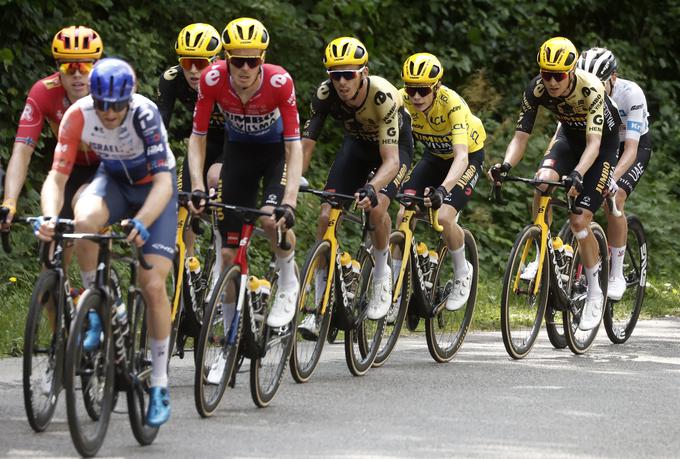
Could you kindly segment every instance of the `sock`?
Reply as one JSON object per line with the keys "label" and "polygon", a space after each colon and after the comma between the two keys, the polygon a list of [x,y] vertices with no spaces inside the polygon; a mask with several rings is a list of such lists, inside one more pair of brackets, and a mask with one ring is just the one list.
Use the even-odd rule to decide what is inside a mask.
{"label": "sock", "polygon": [[387,267],[388,253],[389,251],[387,247],[383,249],[374,248],[373,254],[375,261],[374,275],[374,279],[382,279],[387,273]]}
{"label": "sock", "polygon": [[279,277],[278,281],[279,287],[284,289],[291,288],[295,285],[297,281],[295,275],[295,271],[294,250],[287,257],[283,258],[276,256],[276,264],[278,268],[278,273]]}
{"label": "sock", "polygon": [[591,268],[585,267],[587,283],[587,298],[590,299],[602,294],[602,292],[598,281],[598,277],[600,269],[600,262]]}
{"label": "sock", "polygon": [[84,289],[86,289],[90,287],[90,285],[94,284],[96,279],[96,271],[89,271],[87,272],[81,271],[81,275],[82,285]]}
{"label": "sock", "polygon": [[323,295],[325,291],[327,280],[327,268],[317,268],[314,275],[315,289],[315,307],[319,307],[323,299]]}
{"label": "sock", "polygon": [[626,247],[625,245],[621,247],[610,247],[611,257],[611,270],[610,277],[624,278],[623,269],[623,262],[625,255]]}
{"label": "sock", "polygon": [[449,252],[452,258],[454,273],[455,271],[455,278],[461,278],[467,275],[469,272],[468,266],[465,257],[465,245],[463,244],[460,248],[453,250],[449,249]]}
{"label": "sock", "polygon": [[152,387],[167,387],[168,385],[167,367],[169,344],[169,336],[164,339],[158,340],[150,338],[151,349],[152,371],[150,381]]}

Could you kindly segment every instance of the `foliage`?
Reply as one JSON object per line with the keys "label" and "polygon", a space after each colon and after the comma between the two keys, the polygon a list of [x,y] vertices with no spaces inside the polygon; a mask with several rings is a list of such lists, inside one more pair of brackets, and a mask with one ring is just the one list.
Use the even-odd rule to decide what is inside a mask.
{"label": "foliage", "polygon": [[[289,3],[277,0],[248,1],[244,0],[190,2],[174,0],[141,3],[129,0],[93,0],[85,3],[72,0],[0,0],[0,11],[5,23],[0,51],[0,136],[6,140],[0,147],[0,165],[6,167],[24,98],[32,83],[56,70],[48,48],[55,31],[70,24],[86,24],[99,31],[104,41],[106,55],[124,57],[132,63],[139,77],[139,92],[153,98],[159,74],[176,62],[173,47],[178,30],[191,22],[209,22],[221,30],[230,19],[241,16],[259,17],[269,29],[272,39],[266,60],[283,65],[295,79],[302,120],[308,115],[309,98],[317,84],[325,78],[321,58],[326,42],[339,35],[354,35],[363,40],[369,49],[371,70],[398,85],[402,61],[413,52],[428,51],[437,54],[445,67],[445,83],[460,92],[483,122],[489,136],[485,150],[487,166],[500,159],[513,132],[522,89],[536,72],[535,57],[538,46],[552,35],[570,36],[580,50],[594,45],[610,47],[618,57],[620,75],[640,83],[650,104],[654,153],[650,169],[627,208],[641,216],[650,239],[650,276],[661,284],[679,274],[676,254],[680,252],[679,226],[680,212],[675,204],[680,194],[680,172],[674,147],[680,143],[680,56],[677,52],[680,33],[680,3],[671,0],[621,1],[612,9],[611,3],[580,0],[523,2],[515,0],[432,0],[423,3],[400,0],[301,0]],[[500,277],[515,234],[528,219],[531,194],[524,186],[505,186],[506,207],[494,206],[485,201],[489,192],[488,180],[482,179],[461,221],[477,236],[485,276]],[[37,213],[41,182],[50,165],[53,140],[47,130],[33,158],[19,212]],[[12,274],[25,279],[35,273],[34,243],[28,231],[15,231],[15,256],[0,255],[0,282]],[[330,122],[319,141],[308,177],[312,184],[321,187],[342,135]],[[541,112],[524,160],[517,172],[526,175],[533,174],[554,127],[554,118]],[[306,195],[299,203],[299,262],[313,240],[318,203]],[[184,141],[173,138],[173,147],[179,157],[183,156]],[[189,120],[187,115],[174,117],[173,124]]]}

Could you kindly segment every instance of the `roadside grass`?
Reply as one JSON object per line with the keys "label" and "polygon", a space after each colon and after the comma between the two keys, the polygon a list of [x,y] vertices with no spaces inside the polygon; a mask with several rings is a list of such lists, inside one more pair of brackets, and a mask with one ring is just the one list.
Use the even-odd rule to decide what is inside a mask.
{"label": "roadside grass", "polygon": [[[24,276],[18,278],[16,283],[9,283],[5,279],[0,287],[0,356],[20,356],[23,348],[23,337],[26,318],[32,285],[36,277]],[[470,331],[487,331],[500,329],[500,293],[502,281],[500,277],[495,277],[480,275],[478,295],[473,320],[470,327]],[[645,299],[641,314],[641,319],[647,319],[672,316],[680,316],[680,282],[664,282],[653,278],[648,281]],[[424,333],[424,324],[422,320],[415,333]],[[411,334],[405,326],[402,333]],[[342,340],[342,332],[336,340]]]}

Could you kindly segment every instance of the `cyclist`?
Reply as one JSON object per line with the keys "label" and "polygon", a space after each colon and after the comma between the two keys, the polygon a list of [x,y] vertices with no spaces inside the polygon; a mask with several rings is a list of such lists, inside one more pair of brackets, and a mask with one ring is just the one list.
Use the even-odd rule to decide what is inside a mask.
{"label": "cyclist", "polygon": [[[569,194],[576,197],[576,205],[583,211],[579,214],[574,213],[569,216],[571,228],[579,243],[587,278],[587,297],[579,326],[580,330],[589,330],[598,325],[602,317],[604,295],[597,280],[600,267],[598,259],[597,242],[589,226],[594,213],[601,205],[617,160],[619,119],[616,109],[605,92],[602,84],[594,75],[576,68],[578,53],[571,41],[563,37],[554,37],[542,44],[537,57],[540,72],[525,89],[515,134],[507,148],[503,164],[495,164],[488,173],[490,177],[506,173],[522,159],[540,105],[554,113],[561,123],[557,133],[551,142],[536,175],[540,180],[558,180],[565,174],[570,185]],[[535,267],[532,273],[522,272],[523,278],[536,273]]]}
{"label": "cyclist", "polygon": [[[275,243],[277,229],[291,229],[295,222],[295,208],[301,172],[302,155],[299,137],[299,121],[293,79],[283,67],[263,62],[269,42],[269,33],[259,20],[244,17],[232,20],[221,34],[227,60],[218,60],[202,72],[188,152],[190,164],[192,190],[206,191],[202,172],[205,161],[211,115],[216,104],[224,114],[226,136],[224,162],[221,173],[218,196],[225,203],[251,207],[255,205],[260,180],[263,180],[263,210],[274,210],[275,218],[262,220],[262,224],[275,252],[279,278],[277,293],[266,323],[271,327],[282,327],[294,318],[299,285],[295,272],[294,250],[295,238],[293,231],[287,232],[291,247],[288,251],[278,248]],[[241,219],[235,216],[218,213],[218,224],[224,236],[223,262],[225,266],[232,263],[240,239]]]}
{"label": "cyclist", "polygon": [[[142,95],[135,94],[136,80],[133,69],[124,61],[113,57],[100,60],[89,75],[91,95],[78,101],[67,110],[60,128],[53,166],[42,188],[41,196],[43,216],[55,216],[62,204],[62,192],[71,172],[79,145],[83,143],[92,148],[102,161],[95,178],[84,191],[75,208],[76,232],[97,232],[107,225],[128,217],[134,227],[127,238],[142,249],[153,270],[139,270],[139,280],[144,298],[147,303],[152,365],[150,400],[147,416],[147,425],[158,426],[169,420],[170,402],[168,388],[167,365],[170,325],[170,306],[166,291],[166,278],[172,266],[177,218],[175,160],[167,142],[167,134],[156,105]],[[99,347],[102,323],[97,313],[92,310],[89,314],[90,327],[86,334],[83,345],[87,351]],[[42,240],[50,240],[55,232],[52,220],[41,223],[38,235]],[[82,241],[90,247],[95,243]]]}
{"label": "cyclist", "polygon": [[[646,170],[651,157],[652,147],[648,119],[649,115],[645,95],[637,83],[617,77],[617,61],[612,52],[604,48],[592,48],[582,53],[576,66],[595,75],[605,84],[605,90],[617,106],[622,121],[619,137],[620,142],[618,163],[614,171],[610,191],[615,197],[617,207],[623,212],[626,200],[634,190]],[[627,234],[627,221],[624,215],[615,218],[607,207],[607,236],[611,253],[611,268],[608,289],[608,297],[620,301],[626,289],[626,282],[623,272],[623,262],[626,250]]]}
{"label": "cyclist", "polygon": [[[455,276],[454,285],[445,305],[448,310],[458,310],[466,304],[469,297],[473,272],[472,266],[465,258],[464,233],[457,222],[457,216],[470,199],[483,167],[486,133],[480,120],[472,114],[463,98],[454,91],[442,84],[443,68],[437,57],[428,53],[418,53],[411,56],[403,63],[402,78],[405,86],[400,92],[412,119],[413,138],[425,144],[424,157],[417,163],[402,187],[404,193],[418,195],[426,194],[425,204],[439,210],[439,221],[444,228],[443,233],[451,254]],[[401,221],[404,209],[402,205],[397,221]],[[400,268],[398,260],[395,264],[395,274]]]}
{"label": "cyclist", "polygon": [[[7,170],[2,206],[9,210],[6,222],[2,225],[2,229],[7,230],[15,213],[20,193],[26,179],[31,157],[37,145],[45,119],[56,138],[61,120],[69,106],[89,94],[89,90],[87,77],[96,61],[103,55],[103,43],[98,33],[90,28],[82,26],[71,26],[61,29],[54,37],[52,43],[52,54],[56,62],[58,71],[36,82],[29,91],[19,124]],[[65,186],[64,204],[58,213],[60,218],[73,218],[73,206],[80,189],[93,179],[100,161],[91,149],[78,149],[73,170]],[[94,279],[94,272],[90,273],[82,272],[83,287],[87,287]],[[88,258],[96,257],[96,252],[88,254],[84,253],[79,254],[79,260]]]}
{"label": "cyclist", "polygon": [[[413,152],[413,143],[410,118],[397,89],[382,77],[369,75],[367,49],[361,41],[352,37],[341,37],[333,40],[327,45],[323,59],[329,78],[318,87],[312,99],[309,119],[304,126],[302,143],[306,170],[326,118],[329,114],[341,123],[344,129],[344,140],[329,172],[325,190],[354,195],[361,210],[370,210],[370,222],[376,230],[371,233],[375,263],[367,314],[369,319],[379,319],[385,316],[391,304],[392,288],[391,268],[388,264],[389,239],[391,223],[388,208],[390,201],[395,195],[410,166]],[[314,314],[308,314],[299,326],[315,336],[319,336]],[[327,225],[331,206],[323,204],[317,235],[320,240]],[[316,292],[323,292],[326,280],[321,268],[314,279],[318,286]],[[369,175],[374,169],[376,174],[367,181]]]}
{"label": "cyclist", "polygon": [[[175,44],[175,50],[180,63],[165,71],[160,77],[157,95],[157,103],[165,126],[169,131],[176,100],[182,104],[189,113],[193,113],[197,97],[201,72],[213,62],[222,48],[220,34],[213,26],[203,23],[195,23],[185,27],[180,31]],[[224,116],[217,107],[211,115],[207,138],[206,156],[203,174],[208,188],[217,188],[221,168],[224,139]],[[190,191],[190,183],[189,161],[185,158],[178,176],[178,183],[181,191]],[[186,244],[188,256],[193,256],[194,251],[193,243],[195,239],[194,233],[188,228]],[[179,138],[188,138],[192,130],[188,125],[179,128],[177,134]]]}

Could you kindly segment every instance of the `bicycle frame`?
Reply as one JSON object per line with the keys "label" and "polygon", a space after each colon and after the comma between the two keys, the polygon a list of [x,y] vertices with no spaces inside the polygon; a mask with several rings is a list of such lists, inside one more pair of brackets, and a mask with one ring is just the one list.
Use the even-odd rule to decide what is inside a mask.
{"label": "bicycle frame", "polygon": [[[254,229],[254,222],[247,221],[242,225],[241,234],[241,238],[239,242],[239,248],[234,260],[234,265],[238,265],[240,269],[240,280],[237,304],[235,313],[230,326],[229,335],[227,339],[228,344],[233,345],[236,340],[236,335],[238,331],[238,327],[234,325],[239,323],[243,308],[245,297],[245,292],[249,271],[247,257],[247,252]],[[254,336],[257,332],[255,320],[252,313],[250,316],[250,326]]]}

